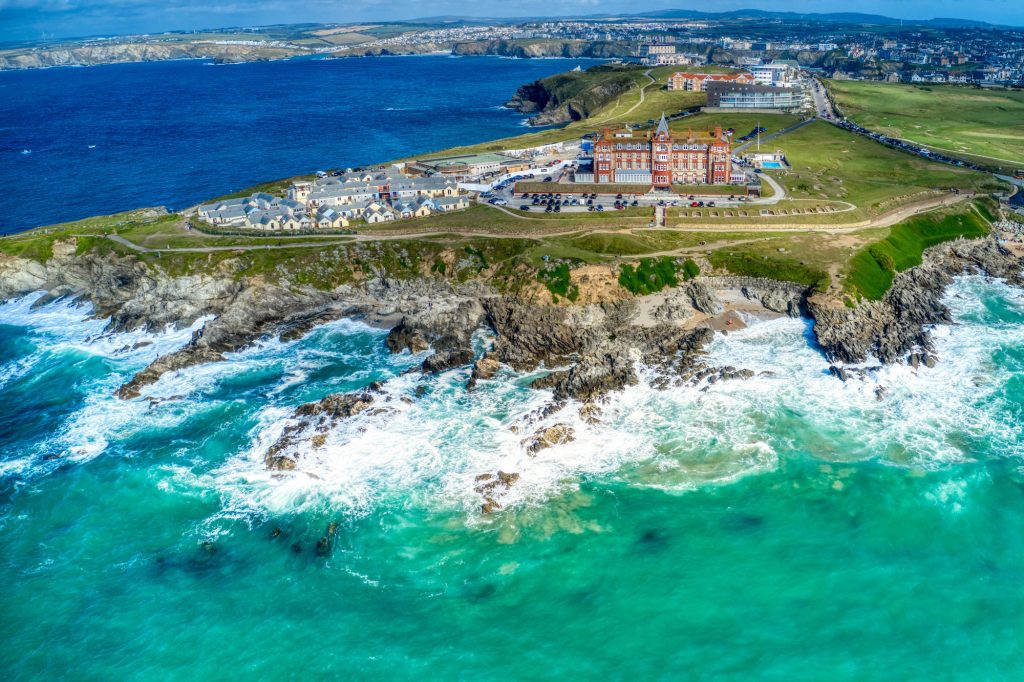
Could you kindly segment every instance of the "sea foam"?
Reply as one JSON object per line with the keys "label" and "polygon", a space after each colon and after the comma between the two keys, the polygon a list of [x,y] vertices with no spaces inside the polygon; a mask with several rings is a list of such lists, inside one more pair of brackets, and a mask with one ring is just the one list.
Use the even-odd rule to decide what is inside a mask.
{"label": "sea foam", "polygon": [[[0,306],[0,320],[30,328],[42,353],[63,347],[100,354],[115,361],[110,375],[95,382],[82,405],[44,440],[42,450],[60,448],[84,462],[147,429],[188,431],[195,420],[229,412],[249,429],[242,446],[198,465],[167,467],[172,488],[216,491],[226,516],[242,516],[328,510],[359,516],[381,507],[425,506],[479,514],[478,475],[502,471],[519,473],[520,479],[499,497],[505,508],[541,504],[594,479],[680,492],[773,470],[785,459],[798,458],[826,463],[876,460],[887,465],[929,470],[953,466],[992,451],[1013,459],[1024,456],[1024,434],[1005,385],[1024,370],[1019,359],[996,362],[995,352],[1024,348],[1024,291],[978,277],[958,279],[945,296],[957,323],[933,329],[939,364],[934,368],[862,363],[863,375],[844,383],[828,373],[828,361],[814,345],[809,322],[799,319],[750,320],[747,329],[717,336],[708,348],[707,363],[754,370],[752,379],[655,389],[653,370],[640,367],[640,383],[608,397],[597,425],[584,422],[574,401],[541,418],[535,416],[552,400],[549,393],[528,388],[530,377],[503,369],[494,380],[482,381],[475,392],[465,391],[468,369],[453,370],[434,378],[404,372],[422,359],[408,354],[389,355],[383,347],[383,332],[352,321],[331,322],[298,341],[268,340],[216,362],[170,373],[144,392],[148,400],[120,401],[112,396],[117,385],[152,358],[187,341],[190,330],[169,330],[163,334],[102,334],[104,321],[91,319],[88,310],[60,301],[34,310],[27,298]],[[380,412],[370,410],[335,425],[321,447],[302,448],[295,472],[268,472],[262,457],[290,424],[296,405],[331,393],[355,390],[374,380],[384,381]],[[558,423],[570,426],[576,439],[531,455],[526,446],[530,433]],[[32,371],[33,354],[4,367],[0,376],[21,376]],[[152,344],[126,353],[123,349],[140,341]],[[11,458],[3,470],[18,467]]]}

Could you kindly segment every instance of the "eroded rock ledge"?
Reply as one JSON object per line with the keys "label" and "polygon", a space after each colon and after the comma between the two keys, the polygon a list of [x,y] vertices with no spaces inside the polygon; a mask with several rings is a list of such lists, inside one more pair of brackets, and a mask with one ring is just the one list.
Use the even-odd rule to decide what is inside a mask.
{"label": "eroded rock ledge", "polygon": [[888,364],[902,361],[913,362],[915,354],[919,363],[933,352],[928,326],[951,322],[951,313],[941,300],[946,289],[957,275],[978,274],[1001,278],[1014,285],[1024,285],[1020,260],[992,239],[955,241],[926,250],[922,264],[897,275],[891,288],[882,300],[862,303],[855,308],[848,308],[840,301],[814,295],[807,302],[808,312],[815,321],[814,329],[818,342],[829,359],[834,362],[861,363],[871,355]]}
{"label": "eroded rock ledge", "polygon": [[[551,390],[556,401],[575,399],[585,403],[638,382],[638,362],[656,371],[656,385],[745,377],[746,373],[730,368],[707,367],[701,359],[703,348],[714,336],[708,328],[687,329],[682,323],[696,311],[709,315],[722,311],[713,289],[729,288],[768,310],[794,316],[803,313],[814,319],[817,340],[832,362],[861,362],[871,355],[887,363],[906,361],[927,365],[933,355],[926,327],[951,319],[940,297],[955,275],[978,272],[1022,284],[1020,260],[989,239],[948,243],[926,251],[924,264],[900,274],[885,299],[848,308],[839,300],[817,296],[807,299],[805,290],[796,285],[738,278],[700,279],[676,290],[643,321],[635,298],[582,306],[550,306],[498,295],[480,281],[459,285],[429,277],[401,281],[379,278],[326,291],[232,276],[230,272],[177,277],[162,276],[134,256],[76,254],[74,241],[54,243],[54,256],[45,264],[0,254],[0,299],[45,290],[49,299],[66,296],[91,302],[97,316],[110,318],[108,332],[140,329],[159,330],[170,324],[187,325],[211,317],[183,348],[159,358],[118,390],[121,398],[133,398],[166,372],[220,359],[265,337],[296,338],[314,326],[343,317],[363,317],[392,327],[386,343],[393,352],[431,353],[421,362],[421,371],[428,374],[473,365],[469,388],[494,376],[502,365],[520,372],[539,372],[532,385]],[[473,335],[484,328],[494,335],[492,346],[482,357],[474,348]]]}

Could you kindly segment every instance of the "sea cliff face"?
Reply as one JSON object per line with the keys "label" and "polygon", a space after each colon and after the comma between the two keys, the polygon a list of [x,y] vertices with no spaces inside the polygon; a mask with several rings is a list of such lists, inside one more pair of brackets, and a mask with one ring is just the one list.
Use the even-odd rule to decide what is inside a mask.
{"label": "sea cliff face", "polygon": [[622,94],[636,87],[637,69],[609,67],[596,67],[586,71],[561,74],[523,85],[505,105],[520,112],[535,114],[529,121],[532,125],[550,125],[585,119],[592,114]]}
{"label": "sea cliff face", "polygon": [[[69,66],[89,66],[105,64],[184,59],[212,59],[219,63],[232,63],[278,59],[313,54],[310,50],[288,45],[266,45],[220,44],[212,42],[168,43],[154,42],[132,42],[29,49],[9,52],[0,56],[0,70],[9,70]],[[377,45],[340,47],[321,54],[336,57],[415,55],[443,52],[459,56],[480,56],[487,55],[526,58],[556,57],[610,59],[629,56],[636,48],[628,43],[597,41],[544,41],[528,42],[496,40],[453,43],[443,42],[429,42],[385,46]]]}
{"label": "sea cliff face", "polygon": [[0,55],[0,70],[26,69],[62,66],[89,66],[105,64],[186,59],[212,59],[218,62],[227,63],[281,59],[305,53],[290,48],[208,43],[188,43],[178,44],[156,43],[115,43],[106,45],[96,45],[68,48],[39,49],[5,55]]}
{"label": "sea cliff face", "polygon": [[979,274],[1004,279],[1014,285],[1024,285],[1021,269],[1021,260],[1003,248],[993,238],[969,241],[956,241],[933,247],[925,252],[922,264],[897,275],[892,287],[880,301],[864,302],[852,310],[836,299],[816,296],[807,301],[808,313],[814,318],[816,339],[830,360],[849,363],[860,363],[872,356],[888,364],[904,360],[915,362],[914,356],[931,357],[930,325],[950,323],[949,309],[941,301],[942,294],[956,275]]}
{"label": "sea cliff face", "polygon": [[[158,358],[118,390],[119,397],[133,399],[165,373],[202,363],[215,362],[266,337],[296,338],[322,323],[353,316],[392,328],[386,343],[392,352],[432,350],[419,369],[427,375],[457,367],[474,366],[470,386],[505,365],[519,372],[539,373],[532,386],[550,390],[557,404],[574,399],[588,405],[638,381],[638,366],[647,367],[659,386],[741,378],[746,374],[731,367],[709,367],[702,361],[703,349],[714,335],[710,324],[685,324],[697,313],[713,318],[725,310],[715,290],[730,290],[765,312],[812,317],[818,343],[830,361],[859,364],[872,355],[885,363],[933,361],[928,326],[951,320],[940,298],[955,275],[982,273],[1022,286],[1021,261],[990,239],[947,243],[926,251],[923,265],[900,274],[884,299],[851,308],[793,284],[740,278],[700,278],[653,301],[631,298],[573,306],[556,306],[498,293],[479,279],[457,284],[439,277],[390,278],[384,274],[329,290],[224,273],[166,276],[135,257],[92,253],[78,254],[74,240],[54,242],[53,255],[44,263],[0,254],[0,300],[42,290],[48,298],[71,297],[91,303],[97,317],[110,317],[108,331],[181,327],[209,317],[183,348]],[[492,336],[482,357],[472,339],[483,329]]]}
{"label": "sea cliff face", "polygon": [[489,55],[523,58],[541,58],[552,57],[609,59],[626,57],[635,53],[635,46],[629,43],[608,41],[581,41],[575,40],[522,42],[501,40],[454,43],[451,53],[458,56]]}

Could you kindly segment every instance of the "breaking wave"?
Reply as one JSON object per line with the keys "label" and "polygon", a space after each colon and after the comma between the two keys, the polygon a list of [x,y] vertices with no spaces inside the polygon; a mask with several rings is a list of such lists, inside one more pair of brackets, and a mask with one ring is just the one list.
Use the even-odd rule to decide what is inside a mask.
{"label": "breaking wave", "polygon": [[[333,322],[294,342],[266,341],[219,362],[170,373],[145,392],[144,399],[125,403],[113,397],[113,389],[153,358],[186,342],[191,330],[103,335],[103,321],[90,319],[88,311],[63,301],[32,309],[33,300],[23,299],[0,307],[0,323],[28,329],[34,347],[5,363],[0,374],[0,396],[15,389],[55,357],[65,363],[69,353],[101,357],[104,369],[89,377],[75,408],[51,431],[35,439],[31,457],[3,455],[0,476],[25,475],[26,468],[41,467],[41,455],[60,451],[79,464],[107,452],[141,457],[148,433],[181,441],[171,449],[181,460],[162,464],[159,486],[186,494],[216,494],[227,516],[255,516],[328,510],[359,516],[382,507],[425,506],[475,515],[481,504],[477,475],[501,471],[518,473],[520,478],[500,499],[504,507],[538,505],[587,481],[615,481],[677,493],[775,469],[788,459],[837,464],[872,460],[891,466],[930,471],[989,456],[1024,458],[1020,378],[1024,369],[1024,292],[985,278],[960,278],[945,296],[957,323],[934,330],[939,363],[934,369],[863,364],[863,375],[845,383],[828,374],[828,362],[810,341],[809,322],[796,319],[750,320],[746,329],[717,337],[709,347],[709,364],[754,369],[754,378],[655,390],[651,370],[641,369],[641,381],[603,403],[598,425],[585,422],[572,402],[552,414],[537,416],[551,396],[527,387],[530,377],[505,370],[470,393],[464,389],[469,370],[455,370],[428,380],[410,371],[422,358],[385,353],[382,332],[353,321]],[[382,381],[381,411],[369,410],[332,428],[321,447],[303,448],[294,472],[267,471],[262,457],[289,424],[296,404],[364,387],[371,381]],[[576,440],[529,455],[524,442],[534,430],[556,424],[569,425]],[[220,447],[207,446],[199,427],[215,429]],[[955,491],[939,492],[940,499],[951,499]]]}

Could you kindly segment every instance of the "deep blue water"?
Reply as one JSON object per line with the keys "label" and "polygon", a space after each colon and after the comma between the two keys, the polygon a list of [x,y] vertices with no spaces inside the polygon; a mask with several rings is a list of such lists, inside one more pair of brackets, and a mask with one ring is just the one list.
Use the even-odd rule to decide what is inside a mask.
{"label": "deep blue water", "polygon": [[0,73],[0,233],[147,206],[163,205],[176,209],[260,182],[330,167],[344,167],[383,162],[403,156],[522,133],[523,116],[501,107],[521,84],[575,67],[588,60],[516,60],[492,57],[423,56],[333,60],[298,60],[217,66],[201,61],[162,62]]}

